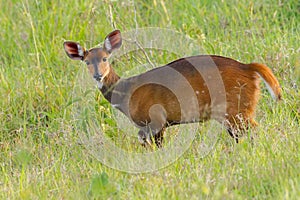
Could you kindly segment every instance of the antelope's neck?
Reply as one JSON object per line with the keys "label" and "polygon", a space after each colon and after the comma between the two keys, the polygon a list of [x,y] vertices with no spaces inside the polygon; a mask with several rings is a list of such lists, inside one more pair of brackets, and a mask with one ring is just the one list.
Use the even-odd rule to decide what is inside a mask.
{"label": "antelope's neck", "polygon": [[108,74],[103,78],[103,82],[102,80],[103,86],[100,88],[99,88],[105,98],[110,102],[111,102],[111,99],[112,93],[117,83],[120,78],[115,72],[112,67],[110,70]]}

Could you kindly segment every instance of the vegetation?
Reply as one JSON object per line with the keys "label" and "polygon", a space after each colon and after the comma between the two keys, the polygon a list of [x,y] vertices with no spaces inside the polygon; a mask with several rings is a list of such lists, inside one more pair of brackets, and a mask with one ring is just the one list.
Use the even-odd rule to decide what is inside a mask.
{"label": "vegetation", "polygon": [[[300,156],[299,152],[300,136],[300,46],[300,4],[298,0],[284,1],[265,0],[261,1],[185,0],[168,1],[164,0],[142,1],[58,1],[0,0],[0,28],[0,159],[0,199],[185,199],[297,199],[300,195]],[[184,154],[171,165],[154,172],[133,174],[115,170],[99,162],[80,142],[80,136],[74,125],[72,105],[74,101],[72,94],[79,74],[85,71],[84,65],[67,58],[62,45],[65,40],[75,40],[89,48],[103,41],[104,37],[116,27],[124,32],[144,27],[155,27],[171,29],[191,38],[204,48],[206,53],[231,57],[245,63],[254,62],[264,63],[270,67],[278,78],[283,89],[283,101],[277,103],[272,101],[264,86],[257,111],[257,120],[261,125],[250,133],[255,134],[253,142],[245,138],[242,143],[237,144],[227,135],[223,133],[212,152],[203,159],[197,151],[201,142],[198,135]],[[111,118],[113,110],[95,87],[91,87],[102,128],[106,130],[106,135],[117,144],[133,152],[149,151],[141,148],[132,133],[120,132],[114,129],[117,123]],[[140,73],[136,68],[139,63],[147,63],[147,56],[155,63],[167,63],[178,57],[165,51],[157,51],[152,54],[150,50],[132,52],[126,57],[113,62],[116,70],[122,77]]]}

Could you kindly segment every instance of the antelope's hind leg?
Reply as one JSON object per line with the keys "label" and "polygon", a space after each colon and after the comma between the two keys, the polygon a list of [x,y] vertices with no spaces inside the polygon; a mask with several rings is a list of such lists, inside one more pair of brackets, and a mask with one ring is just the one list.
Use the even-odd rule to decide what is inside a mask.
{"label": "antelope's hind leg", "polygon": [[239,136],[234,133],[235,131],[233,129],[229,128],[227,128],[227,131],[232,138],[235,139],[236,143],[239,143],[238,137]]}
{"label": "antelope's hind leg", "polygon": [[[254,128],[259,125],[258,124],[253,118],[249,118],[251,119],[243,120],[239,119],[239,121],[236,120],[236,119],[228,123],[227,127],[227,131],[232,138],[235,139],[236,143],[239,143],[239,138],[245,134],[250,128]],[[251,140],[253,139],[251,135]]]}

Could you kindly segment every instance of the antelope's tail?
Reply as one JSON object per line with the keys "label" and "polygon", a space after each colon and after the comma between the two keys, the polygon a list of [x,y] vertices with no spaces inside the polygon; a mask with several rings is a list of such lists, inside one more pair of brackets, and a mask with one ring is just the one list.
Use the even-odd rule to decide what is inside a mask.
{"label": "antelope's tail", "polygon": [[278,100],[282,99],[281,98],[281,88],[278,81],[274,75],[270,68],[269,68],[265,65],[257,63],[252,63],[247,65],[248,69],[249,69],[258,73],[263,80],[266,85],[267,88],[273,99]]}

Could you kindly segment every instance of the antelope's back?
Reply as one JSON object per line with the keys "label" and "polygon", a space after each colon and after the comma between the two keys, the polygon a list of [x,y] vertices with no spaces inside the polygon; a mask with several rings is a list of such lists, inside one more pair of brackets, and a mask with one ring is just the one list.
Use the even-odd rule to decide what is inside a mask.
{"label": "antelope's back", "polygon": [[[259,81],[258,76],[255,72],[246,70],[243,64],[232,59],[218,56],[203,56],[196,56],[180,59],[172,62],[164,66],[156,68],[139,75],[126,79],[121,80],[116,90],[123,94],[120,96],[118,101],[123,105],[121,110],[128,116],[129,116],[137,123],[145,123],[151,121],[151,117],[165,118],[170,124],[174,123],[206,120],[210,118],[211,110],[211,106],[217,106],[217,104],[222,104],[226,101],[227,112],[235,114],[243,110],[250,110],[253,97],[258,95]],[[223,95],[224,98],[219,98]]]}

